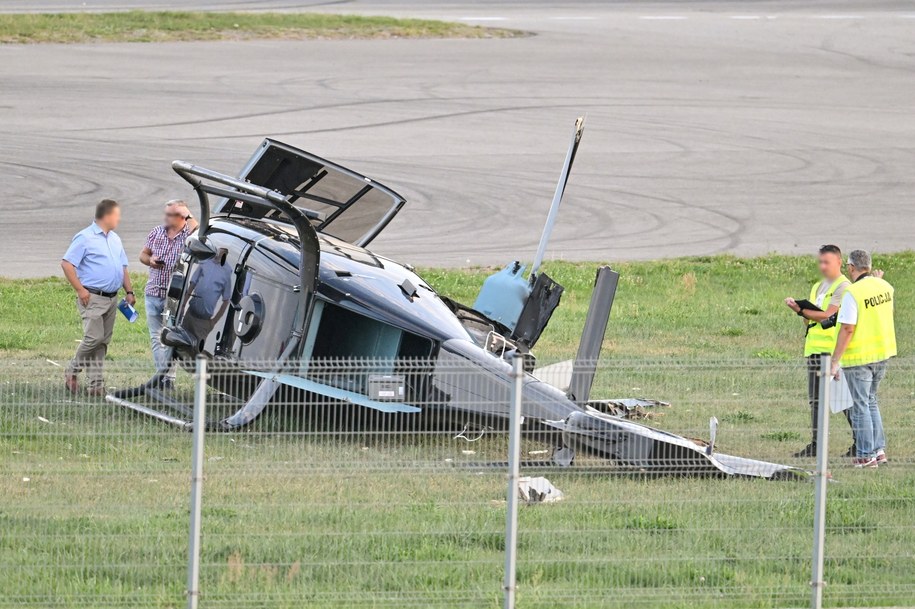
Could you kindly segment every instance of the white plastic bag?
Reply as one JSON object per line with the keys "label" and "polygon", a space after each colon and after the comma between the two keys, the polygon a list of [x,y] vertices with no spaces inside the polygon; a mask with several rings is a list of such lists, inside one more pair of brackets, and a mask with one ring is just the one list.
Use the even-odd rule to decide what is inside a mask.
{"label": "white plastic bag", "polygon": [[830,409],[832,413],[839,413],[852,407],[852,398],[848,384],[846,379],[844,370],[840,368],[838,381],[835,377],[830,377],[828,381],[830,384],[829,390],[830,404]]}

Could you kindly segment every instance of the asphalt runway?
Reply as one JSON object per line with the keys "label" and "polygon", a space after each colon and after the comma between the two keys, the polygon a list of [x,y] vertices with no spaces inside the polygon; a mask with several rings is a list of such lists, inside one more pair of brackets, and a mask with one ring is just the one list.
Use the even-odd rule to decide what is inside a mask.
{"label": "asphalt runway", "polygon": [[[59,273],[58,262],[72,235],[91,221],[92,206],[104,196],[120,199],[126,212],[120,233],[134,259],[166,200],[193,194],[168,166],[176,158],[228,172],[236,172],[265,135],[275,137],[366,173],[403,194],[409,203],[372,247],[379,253],[419,265],[499,264],[533,255],[576,115],[587,114],[585,133],[548,258],[613,261],[729,252],[739,255],[812,252],[826,241],[885,252],[912,248],[915,146],[915,6],[899,2],[526,2],[494,4],[477,0],[429,4],[418,2],[320,2],[195,0],[194,8],[311,10],[440,18],[535,32],[527,38],[479,40],[292,41],[0,46],[0,191],[3,201],[0,276],[41,276]],[[117,10],[134,6],[123,1],[5,0],[1,10]],[[173,0],[145,0],[142,5],[159,9],[189,6]]]}

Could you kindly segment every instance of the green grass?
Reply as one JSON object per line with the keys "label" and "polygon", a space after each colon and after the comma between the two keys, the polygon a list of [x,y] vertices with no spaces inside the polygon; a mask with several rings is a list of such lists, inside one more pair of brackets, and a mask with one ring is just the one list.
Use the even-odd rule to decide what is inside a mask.
{"label": "green grass", "polygon": [[[207,438],[201,607],[500,606],[504,481],[501,471],[459,465],[505,458],[505,437],[494,433],[471,445],[440,435],[316,434],[270,420],[245,432],[211,435]],[[71,290],[59,279],[0,281],[0,354],[0,573],[0,607],[180,607],[183,602],[190,436],[93,399],[59,397],[60,369],[43,360],[64,361],[80,335]],[[650,477],[582,469],[527,469],[525,473],[544,473],[566,496],[564,502],[521,509],[518,607],[642,607],[747,608],[807,606],[813,489],[808,483]],[[596,390],[599,396],[641,395],[670,401],[651,424],[680,433],[706,438],[708,416],[718,416],[720,451],[784,462],[808,439],[804,372],[799,359],[802,328],[780,300],[805,294],[813,277],[811,259],[770,256],[754,259],[719,257],[615,265],[622,274]],[[915,447],[910,412],[915,390],[915,362],[907,356],[893,363],[881,393],[893,466],[857,472],[835,458],[829,490],[826,605],[831,607],[910,606],[914,601]],[[568,289],[537,350],[543,361],[574,355],[596,265],[555,263],[545,269]],[[148,337],[143,326],[118,319],[108,381],[121,387],[147,374]],[[877,259],[897,291],[900,354],[911,355],[915,253],[902,253]],[[487,270],[427,270],[421,274],[439,290],[471,304]],[[834,458],[847,447],[849,431],[841,417],[832,417]],[[546,448],[528,441],[525,454]]]}
{"label": "green grass", "polygon": [[171,41],[259,39],[378,39],[401,38],[500,38],[522,36],[521,32],[430,20],[367,16],[295,13],[172,12],[127,11],[107,13],[66,13],[0,14],[0,43],[156,42]]}
{"label": "green grass", "polygon": [[[604,356],[617,360],[636,361],[706,358],[795,361],[802,350],[803,325],[782,302],[786,296],[805,297],[816,276],[813,260],[801,257],[769,256],[749,259],[721,256],[650,262],[635,262],[613,265],[622,275],[604,347]],[[81,333],[72,291],[61,277],[36,280],[0,280],[0,319],[10,322],[0,326],[0,355],[8,357],[60,359],[69,356]],[[542,361],[554,361],[574,357],[594,278],[596,264],[549,263],[544,269],[566,288],[562,301],[535,352]],[[478,268],[469,270],[424,269],[419,272],[437,291],[471,305],[490,269]],[[875,264],[884,269],[895,287],[899,303],[915,302],[915,252],[876,257]],[[110,357],[117,360],[144,358],[148,352],[148,338],[142,323],[131,325],[119,317]],[[903,330],[915,324],[915,307],[899,306],[897,313],[900,355],[913,354],[915,335]],[[141,293],[145,275],[137,274],[133,277],[137,293]]]}
{"label": "green grass", "polygon": [[[732,357],[781,360],[795,358],[801,350],[803,326],[782,303],[786,296],[806,297],[816,276],[814,261],[809,258],[771,255],[757,258],[738,258],[730,256],[700,257],[651,262],[632,262],[612,265],[622,274],[604,349],[607,355],[617,359],[636,359]],[[594,279],[595,264],[551,263],[545,270],[568,290],[536,351],[542,359],[562,359],[574,356]],[[489,268],[469,271],[430,270],[422,274],[439,291],[471,304]],[[875,265],[886,270],[888,279],[896,288],[900,302],[915,302],[915,252],[875,257]],[[915,323],[915,307],[900,306],[897,312],[897,327],[901,329]],[[913,354],[915,336],[900,330],[900,354]]]}

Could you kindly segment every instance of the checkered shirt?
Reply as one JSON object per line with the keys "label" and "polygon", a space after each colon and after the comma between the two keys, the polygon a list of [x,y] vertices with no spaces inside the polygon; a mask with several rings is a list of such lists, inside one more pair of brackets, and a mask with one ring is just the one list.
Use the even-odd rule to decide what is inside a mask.
{"label": "checkered shirt", "polygon": [[162,268],[149,268],[149,277],[145,290],[146,296],[159,297],[165,297],[166,295],[171,275],[183,251],[186,239],[192,231],[187,225],[173,238],[169,238],[165,226],[160,225],[151,231],[147,237],[144,247],[151,250],[152,254],[165,264]]}

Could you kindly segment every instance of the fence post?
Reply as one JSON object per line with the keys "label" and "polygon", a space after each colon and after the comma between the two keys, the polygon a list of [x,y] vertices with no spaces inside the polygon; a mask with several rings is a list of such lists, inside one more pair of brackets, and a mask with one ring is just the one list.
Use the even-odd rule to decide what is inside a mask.
{"label": "fence post", "polygon": [[205,356],[199,355],[196,360],[192,455],[189,540],[188,547],[188,581],[187,585],[188,609],[198,608],[199,592],[199,576],[203,467],[207,377],[207,361]]}
{"label": "fence post", "polygon": [[827,485],[828,481],[828,449],[830,405],[829,401],[831,378],[830,380],[831,356],[825,354],[820,356],[819,367],[817,373],[819,381],[818,404],[816,469],[815,476],[814,533],[812,575],[811,582],[812,592],[811,609],[821,609],[825,584],[824,575],[824,557]]}
{"label": "fence post", "polygon": [[524,374],[522,356],[516,354],[512,361],[512,385],[510,411],[509,462],[505,543],[504,602],[504,609],[515,609],[518,512],[520,467],[521,425],[523,418],[521,411],[522,407],[522,390]]}

